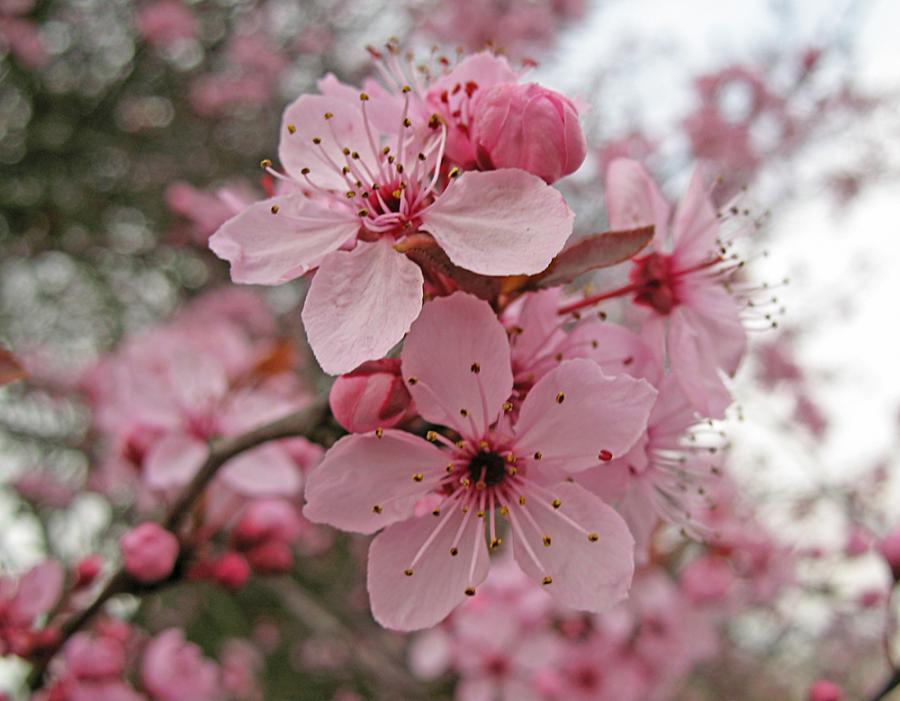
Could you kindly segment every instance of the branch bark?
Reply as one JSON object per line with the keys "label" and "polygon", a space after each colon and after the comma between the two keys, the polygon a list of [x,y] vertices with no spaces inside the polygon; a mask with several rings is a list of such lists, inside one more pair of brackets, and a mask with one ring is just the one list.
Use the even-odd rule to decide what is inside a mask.
{"label": "branch bark", "polygon": [[[167,530],[176,531],[183,523],[197,499],[222,466],[235,456],[270,441],[300,436],[313,437],[327,414],[327,404],[320,400],[304,409],[238,436],[215,439],[210,442],[209,455],[192,479],[171,504],[160,522]],[[34,690],[40,688],[49,664],[70,637],[83,628],[103,607],[111,597],[139,588],[123,569],[119,569],[109,580],[88,606],[70,617],[61,627],[59,638],[53,645],[46,648],[39,660],[35,662],[27,680],[29,689]]]}

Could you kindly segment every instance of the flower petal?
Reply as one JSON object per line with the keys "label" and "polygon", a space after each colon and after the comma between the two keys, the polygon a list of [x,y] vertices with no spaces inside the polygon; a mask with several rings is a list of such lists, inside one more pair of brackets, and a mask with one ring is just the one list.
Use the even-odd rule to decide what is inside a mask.
{"label": "flower petal", "polygon": [[[385,430],[380,439],[374,434],[345,436],[326,453],[325,459],[309,474],[306,486],[306,504],[303,513],[311,521],[330,525],[347,531],[370,533],[412,515],[414,506],[443,476],[448,457],[444,452],[422,439],[402,431]],[[420,473],[424,476],[420,482],[413,477]]]}
{"label": "flower petal", "polygon": [[679,268],[686,268],[719,256],[716,241],[719,229],[719,222],[708,191],[704,185],[701,172],[698,167],[694,172],[686,194],[680,203],[673,222],[673,252]]}
{"label": "flower petal", "polygon": [[221,469],[221,479],[233,490],[244,496],[253,497],[276,495],[289,496],[298,495],[302,484],[300,469],[291,458],[284,446],[273,442],[242,453],[228,461]]}
{"label": "flower petal", "polygon": [[703,416],[720,420],[733,399],[720,376],[719,364],[715,354],[715,339],[708,337],[704,328],[694,322],[692,313],[684,305],[676,308],[670,316],[667,344],[668,356],[672,372],[691,403]]}
{"label": "flower petal", "polygon": [[718,361],[718,365],[729,375],[734,375],[746,351],[747,343],[746,332],[741,322],[738,302],[719,284],[710,282],[701,278],[695,281],[692,276],[685,279],[680,290],[685,307],[686,315],[698,329],[702,329],[704,333],[710,340],[712,349]]}
{"label": "flower petal", "polygon": [[640,163],[631,159],[617,158],[610,162],[606,174],[606,194],[605,199],[609,224],[611,230],[625,230],[651,224],[655,227],[654,244],[658,251],[665,250],[670,212],[670,206],[660,192],[652,178]]}
{"label": "flower petal", "polygon": [[513,383],[509,345],[505,331],[488,304],[468,294],[458,292],[452,295],[429,302],[411,328],[402,353],[402,374],[421,416],[434,423],[450,426],[465,436],[483,435],[496,418],[512,391]]}
{"label": "flower petal", "polygon": [[180,487],[189,482],[208,456],[209,450],[206,443],[187,434],[173,433],[164,437],[151,448],[146,458],[142,473],[145,484],[149,489],[163,491]]}
{"label": "flower petal", "polygon": [[559,346],[557,350],[564,359],[576,358],[580,357],[592,360],[599,365],[604,372],[612,376],[624,373],[637,378],[645,378],[653,384],[657,381],[661,371],[656,356],[640,336],[617,324],[588,321],[577,325]]}
{"label": "flower petal", "polygon": [[[543,585],[544,590],[560,603],[581,610],[600,612],[606,611],[626,598],[634,570],[634,541],[624,520],[609,506],[579,485],[563,482],[552,489],[562,503],[558,510],[547,504],[536,504],[538,497],[528,499],[526,505],[512,504],[510,513],[521,527],[514,529],[513,543],[515,558],[525,574]],[[521,511],[527,507],[535,523],[524,517]],[[523,533],[528,547],[522,541]]]}
{"label": "flower petal", "polygon": [[65,581],[65,571],[58,561],[52,560],[47,560],[35,566],[23,575],[18,584],[17,591],[6,614],[21,626],[29,626],[33,624],[36,617],[48,612],[55,606],[61,595]]}
{"label": "flower petal", "polygon": [[310,346],[323,370],[333,375],[349,372],[365,361],[383,357],[404,335],[421,310],[423,278],[420,268],[393,249],[389,240],[384,239],[374,243],[359,243],[353,251],[337,251],[328,255],[322,262],[310,286],[302,314]]}
{"label": "flower petal", "polygon": [[[487,576],[490,561],[484,534],[484,523],[471,512],[464,513],[456,506],[437,519],[431,515],[411,519],[391,526],[374,539],[370,547],[367,580],[372,612],[376,620],[386,628],[407,631],[430,627],[440,622],[473,591]],[[454,557],[449,552],[454,544],[458,544],[458,554]]]}
{"label": "flower petal", "polygon": [[657,392],[648,382],[623,375],[612,377],[604,374],[598,365],[587,359],[566,360],[542,378],[531,390],[522,405],[516,428],[515,453],[529,458],[535,453],[542,454],[540,466],[557,467],[569,472],[576,472],[598,464],[602,452],[605,459],[624,454],[644,433]]}
{"label": "flower petal", "polygon": [[432,234],[447,254],[453,263],[474,272],[487,275],[535,274],[543,271],[562,248],[571,233],[574,218],[561,193],[536,176],[519,169],[502,169],[489,172],[469,172],[457,177],[423,214],[422,229]]}
{"label": "flower petal", "polygon": [[218,257],[230,262],[232,280],[237,283],[275,285],[299,277],[319,263],[322,257],[335,250],[355,235],[359,228],[359,219],[351,212],[332,210],[315,204],[301,194],[268,199],[254,204],[222,225],[209,241],[210,248]]}
{"label": "flower petal", "polygon": [[340,169],[348,162],[343,149],[358,153],[367,166],[377,166],[365,132],[365,126],[358,96],[355,102],[335,96],[304,94],[287,107],[282,118],[279,158],[288,175],[299,180],[303,168],[310,168],[309,179],[318,186],[328,189],[342,191],[348,189],[347,181]]}

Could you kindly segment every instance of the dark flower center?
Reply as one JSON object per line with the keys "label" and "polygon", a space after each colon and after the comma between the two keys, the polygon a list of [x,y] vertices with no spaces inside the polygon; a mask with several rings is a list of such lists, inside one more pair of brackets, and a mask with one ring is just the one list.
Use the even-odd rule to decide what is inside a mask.
{"label": "dark flower center", "polygon": [[482,481],[488,486],[492,486],[500,483],[503,479],[506,473],[504,457],[495,452],[480,451],[471,458],[468,468],[471,479],[475,482]]}
{"label": "dark flower center", "polygon": [[656,253],[652,253],[642,258],[637,259],[630,275],[631,282],[639,286],[634,297],[635,303],[651,307],[661,314],[668,314],[679,302],[676,290],[677,276],[672,269],[672,262],[669,256]]}

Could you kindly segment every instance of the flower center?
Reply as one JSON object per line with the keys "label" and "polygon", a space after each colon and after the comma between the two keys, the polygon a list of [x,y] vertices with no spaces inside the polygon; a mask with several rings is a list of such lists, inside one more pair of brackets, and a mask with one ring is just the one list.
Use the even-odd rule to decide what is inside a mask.
{"label": "flower center", "polygon": [[629,275],[631,282],[638,287],[634,299],[635,303],[651,307],[661,314],[669,314],[674,307],[680,302],[676,290],[678,275],[673,271],[671,257],[657,253],[652,253],[644,257],[636,260],[636,264]]}
{"label": "flower center", "polygon": [[502,482],[506,474],[506,464],[503,457],[495,452],[480,451],[473,456],[470,461],[468,467],[469,475],[474,482],[482,482],[488,486],[493,486]]}

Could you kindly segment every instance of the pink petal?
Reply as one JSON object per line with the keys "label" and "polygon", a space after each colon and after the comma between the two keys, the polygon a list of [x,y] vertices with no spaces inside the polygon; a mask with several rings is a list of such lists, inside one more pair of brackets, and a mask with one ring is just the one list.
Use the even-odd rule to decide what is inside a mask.
{"label": "pink petal", "polygon": [[349,372],[365,361],[383,357],[404,335],[421,310],[423,278],[420,268],[394,249],[387,238],[374,243],[359,243],[353,251],[335,251],[324,259],[310,286],[302,314],[310,346],[323,370],[333,375]]}
{"label": "pink petal", "polygon": [[[467,436],[483,435],[489,425],[493,423],[512,391],[513,381],[507,335],[488,304],[468,294],[458,292],[452,295],[429,302],[411,328],[402,352],[402,370],[403,376],[421,416],[433,423],[449,426]],[[462,417],[463,409],[468,416]]]}
{"label": "pink petal", "polygon": [[558,467],[571,473],[599,464],[601,451],[606,459],[624,454],[645,432],[649,415],[656,398],[656,391],[648,382],[623,375],[612,377],[605,375],[594,362],[584,359],[572,359],[564,362],[546,375],[531,389],[521,408],[516,430],[515,452],[529,457],[538,451],[543,456],[539,466]]}
{"label": "pink petal", "polygon": [[[326,453],[325,459],[309,474],[306,486],[306,504],[303,513],[310,520],[353,532],[372,533],[383,527],[411,516],[416,502],[435,486],[443,475],[448,459],[446,454],[425,440],[402,431],[385,430],[379,439],[374,434],[345,436]],[[420,472],[424,476],[421,482],[412,478]]]}
{"label": "pink petal", "polygon": [[[318,186],[329,189],[343,191],[348,188],[347,181],[339,169],[347,163],[342,148],[358,152],[367,166],[377,168],[366,134],[358,97],[354,103],[340,97],[304,94],[286,108],[282,119],[279,158],[288,175],[298,180],[302,180],[301,171],[305,168],[310,168],[309,179]],[[319,144],[312,143],[314,138],[320,140]],[[325,114],[331,114],[327,120]]]}
{"label": "pink petal", "polygon": [[423,214],[422,229],[431,233],[454,263],[473,272],[489,275],[535,274],[545,269],[553,258],[562,248],[572,231],[574,216],[561,194],[538,177],[517,169],[502,169],[489,172],[468,172],[458,177]]}
{"label": "pink petal", "polygon": [[746,332],[740,320],[738,302],[719,284],[711,283],[701,278],[695,281],[692,276],[683,281],[680,292],[688,316],[696,327],[703,329],[706,336],[712,341],[712,348],[720,367],[729,375],[734,375],[746,351],[747,345]]}
{"label": "pink petal", "polygon": [[300,470],[282,445],[271,443],[245,452],[228,461],[221,469],[221,479],[233,490],[244,496],[253,497],[276,495],[289,496],[298,495],[302,485]]}
{"label": "pink petal", "polygon": [[612,376],[624,373],[637,378],[645,378],[653,384],[657,381],[661,371],[656,355],[638,335],[617,324],[587,321],[576,326],[559,346],[557,350],[566,359],[581,357],[590,359],[597,363],[605,373]]}
{"label": "pink petal", "polygon": [[[430,515],[408,520],[391,526],[374,539],[370,547],[367,579],[372,612],[376,620],[385,627],[405,631],[427,628],[438,623],[466,598],[466,589],[472,591],[486,578],[489,568],[489,559],[482,521],[470,511],[465,515],[459,507],[448,509],[441,518]],[[458,555],[452,556],[449,551],[454,545],[458,545]],[[420,549],[428,544],[418,561],[414,562]],[[464,518],[466,523],[457,539]],[[404,574],[411,569],[412,577]]]}
{"label": "pink petal", "polygon": [[56,560],[48,560],[33,567],[22,576],[18,584],[17,592],[11,603],[9,614],[21,625],[26,626],[31,625],[36,617],[48,612],[55,606],[61,595],[65,578],[65,572],[62,566]]}
{"label": "pink petal", "polygon": [[188,483],[208,456],[208,447],[206,443],[189,435],[181,433],[173,433],[166,436],[152,446],[147,456],[142,474],[145,484],[149,489],[163,491],[180,487]]}
{"label": "pink petal", "polygon": [[230,262],[232,280],[237,283],[275,285],[299,277],[318,264],[325,255],[337,249],[356,234],[359,228],[359,219],[354,213],[328,209],[313,203],[301,194],[268,199],[252,205],[222,225],[209,241],[210,248],[218,257]]}
{"label": "pink petal", "polygon": [[610,230],[625,230],[651,224],[655,227],[654,244],[657,250],[664,250],[667,239],[667,234],[670,211],[669,205],[660,192],[652,178],[640,163],[631,159],[617,158],[608,165],[606,176],[606,195],[605,199]]}
{"label": "pink petal", "polygon": [[[634,570],[633,553],[634,541],[623,519],[600,499],[576,484],[563,483],[551,489],[562,502],[558,509],[528,501],[525,507],[511,505],[511,514],[518,514],[519,509],[528,508],[539,530],[521,515],[516,515],[522,530],[516,529],[513,538],[515,559],[526,574],[539,583],[558,602],[576,609],[597,612],[606,611],[626,598]],[[550,536],[550,546],[545,546],[544,536]],[[550,577],[552,582],[544,585],[545,577]],[[598,536],[594,542],[588,536],[592,534]],[[528,549],[521,540],[523,532]]]}
{"label": "pink petal", "polygon": [[732,400],[731,395],[719,376],[720,370],[714,350],[716,339],[708,336],[704,328],[694,323],[691,313],[685,306],[679,306],[671,313],[667,341],[668,356],[672,372],[691,403],[703,416],[715,419],[721,419]]}
{"label": "pink petal", "polygon": [[698,167],[694,172],[687,192],[679,205],[673,224],[673,252],[679,268],[686,268],[719,256],[716,240],[718,234],[719,224],[709,193],[704,185],[700,169]]}
{"label": "pink petal", "polygon": [[542,350],[553,347],[565,337],[557,311],[561,304],[561,288],[554,288],[526,294],[505,310],[503,319],[509,329],[516,327],[516,331],[511,340],[512,355],[515,360],[524,365],[530,365]]}

